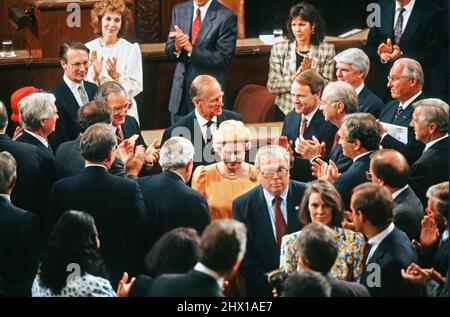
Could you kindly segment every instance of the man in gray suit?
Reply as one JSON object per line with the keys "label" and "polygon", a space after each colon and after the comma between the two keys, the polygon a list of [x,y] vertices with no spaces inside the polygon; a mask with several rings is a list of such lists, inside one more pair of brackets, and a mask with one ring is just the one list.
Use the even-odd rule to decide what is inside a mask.
{"label": "man in gray suit", "polygon": [[176,5],[173,9],[170,31],[165,49],[166,55],[169,60],[178,61],[174,75],[169,104],[171,115],[172,124],[190,112],[194,109],[189,93],[190,86],[193,79],[199,75],[206,74],[213,76],[218,80],[222,87],[225,87],[225,73],[231,62],[236,44],[237,18],[234,13],[215,0],[192,0]]}

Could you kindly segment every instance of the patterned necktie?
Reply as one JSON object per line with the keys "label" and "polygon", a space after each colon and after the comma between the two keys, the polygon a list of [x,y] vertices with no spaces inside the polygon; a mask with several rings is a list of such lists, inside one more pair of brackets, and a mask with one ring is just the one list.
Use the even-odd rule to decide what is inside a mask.
{"label": "patterned necktie", "polygon": [[302,123],[301,121],[300,135],[303,136],[304,136],[304,134],[306,130],[308,121],[306,117],[303,116]]}
{"label": "patterned necktie", "polygon": [[211,121],[208,121],[206,124],[206,135],[205,133],[206,139],[206,144],[207,144],[212,141],[212,136],[211,125],[215,122]]}
{"label": "patterned necktie", "polygon": [[49,151],[52,155],[54,154],[52,149],[49,143],[48,146],[49,147],[47,147]]}
{"label": "patterned necktie", "polygon": [[191,31],[192,29],[191,34],[192,44],[194,44],[196,40],[198,33],[200,29],[201,23],[201,12],[200,8],[197,8],[196,15],[196,17],[192,24]]}
{"label": "patterned necktie", "polygon": [[82,106],[88,103],[89,101],[89,99],[86,91],[82,82],[78,87],[78,91],[81,99],[81,103],[83,103],[79,106]]}
{"label": "patterned necktie", "polygon": [[285,234],[286,236],[287,230],[286,223],[281,211],[281,204],[282,198],[278,196],[273,199],[273,202],[275,206],[274,210],[275,212],[275,225],[277,241],[278,247],[281,248],[281,244],[282,238]]}
{"label": "patterned necktie", "polygon": [[122,131],[119,127],[117,127],[115,132],[117,140],[117,143],[118,145],[123,142],[124,139],[124,135]]}
{"label": "patterned necktie", "polygon": [[396,122],[401,119],[402,114],[404,109],[403,109],[402,105],[399,104],[394,120],[394,122]]}
{"label": "patterned necktie", "polygon": [[407,10],[404,8],[400,8],[399,11],[399,13],[396,24],[394,28],[394,30],[395,44],[398,45],[400,41],[402,35],[403,21],[403,13]]}

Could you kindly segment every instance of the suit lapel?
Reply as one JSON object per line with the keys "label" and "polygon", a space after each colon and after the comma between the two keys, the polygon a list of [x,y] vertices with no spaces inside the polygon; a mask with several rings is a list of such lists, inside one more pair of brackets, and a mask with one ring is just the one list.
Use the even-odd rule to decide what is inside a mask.
{"label": "suit lapel", "polygon": [[295,199],[296,196],[292,181],[290,181],[289,186],[287,198],[287,220],[288,218],[287,225],[287,233],[291,233],[298,230],[298,210],[297,210],[300,202]]}
{"label": "suit lapel", "polygon": [[215,24],[213,23],[216,18],[217,12],[217,3],[214,1],[212,1],[201,24],[201,25],[195,44],[196,46],[200,46],[206,38],[208,34]]}
{"label": "suit lapel", "polygon": [[323,120],[323,116],[321,111],[318,108],[306,130],[304,138],[307,139],[312,139],[313,134],[317,134],[317,127],[321,124]]}
{"label": "suit lapel", "polygon": [[409,43],[414,35],[418,26],[418,22],[420,18],[419,15],[419,10],[418,5],[416,0],[416,3],[415,3],[407,24],[401,37],[399,44],[400,47],[404,47],[404,43]]}
{"label": "suit lapel", "polygon": [[79,105],[74,95],[70,89],[67,85],[64,80],[61,80],[64,99],[65,99],[65,103],[68,108],[66,109],[71,118],[74,122],[76,122],[77,114],[78,108],[79,110]]}
{"label": "suit lapel", "polygon": [[192,2],[188,5],[187,4],[187,9],[185,12],[185,17],[187,18],[182,18],[178,21],[176,21],[180,24],[178,25],[184,33],[189,35],[190,37],[191,35],[191,28],[193,20],[192,21],[193,16],[193,12],[194,6]]}
{"label": "suit lapel", "polygon": [[397,125],[400,125],[408,128],[414,111],[412,104],[416,101],[414,101],[404,110],[401,116],[401,117],[396,120],[395,120]]}
{"label": "suit lapel", "polygon": [[270,217],[268,208],[263,191],[263,187],[260,185],[258,192],[258,199],[256,199],[255,212],[261,214],[254,219],[258,222],[257,228],[261,230],[262,234],[261,235],[265,241],[264,245],[267,245],[268,259],[276,258],[279,254],[278,247],[273,231],[272,222]]}
{"label": "suit lapel", "polygon": [[[382,16],[387,18],[385,19],[386,23],[381,27],[385,30],[384,31],[383,33],[387,34],[391,39],[392,42],[394,42],[393,34],[395,13],[395,2],[393,1],[389,1],[387,6],[382,15]],[[380,39],[381,41],[385,43],[387,39]]]}

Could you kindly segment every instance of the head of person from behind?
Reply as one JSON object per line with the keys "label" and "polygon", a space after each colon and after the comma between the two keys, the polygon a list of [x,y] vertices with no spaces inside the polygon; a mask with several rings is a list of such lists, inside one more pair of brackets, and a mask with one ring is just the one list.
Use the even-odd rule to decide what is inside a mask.
{"label": "head of person from behind", "polygon": [[118,83],[113,81],[108,82],[100,86],[95,99],[104,101],[108,104],[111,109],[112,115],[112,124],[115,128],[125,123],[127,113],[131,106],[131,102],[126,93],[124,88]]}
{"label": "head of person from behind", "polygon": [[223,167],[228,176],[237,176],[245,160],[246,151],[250,148],[250,130],[244,126],[242,122],[234,120],[228,120],[221,123],[219,127],[213,135],[214,150],[219,156],[221,160],[220,167]]}
{"label": "head of person from behind", "polygon": [[117,39],[125,34],[131,22],[132,17],[130,9],[127,6],[124,0],[107,0],[105,1],[97,2],[91,12],[91,25],[93,28],[95,34],[101,36],[104,43],[113,44]]}
{"label": "head of person from behind", "polygon": [[299,211],[299,220],[305,225],[312,223],[320,223],[332,228],[340,226],[343,216],[343,207],[341,198],[339,194],[332,184],[324,180],[318,180],[309,183],[302,200]]}
{"label": "head of person from behind", "polygon": [[287,35],[290,40],[297,42],[297,47],[300,51],[305,50],[309,50],[309,45],[319,45],[324,40],[325,34],[325,23],[319,11],[311,4],[302,1],[290,8],[289,15],[286,24]]}
{"label": "head of person from behind", "polygon": [[97,231],[94,220],[88,213],[70,210],[65,212],[60,218],[53,229],[46,247],[41,258],[40,273],[40,279],[42,286],[49,289],[55,294],[59,294],[66,285],[68,281],[68,276],[71,272],[67,269],[71,263],[77,263],[81,274],[78,277],[88,274],[101,277],[105,277],[105,266],[99,252],[100,244]]}
{"label": "head of person from behind", "polygon": [[260,183],[265,190],[274,196],[279,196],[288,188],[290,177],[290,157],[287,151],[282,147],[275,145],[269,145],[259,149],[256,155],[255,161],[255,165],[259,172],[258,178]]}
{"label": "head of person from behind", "polygon": [[109,124],[101,123],[96,123],[91,126],[82,134],[80,142],[81,153],[85,160],[85,164],[99,164],[104,165],[108,170],[111,166],[113,161],[115,160],[117,147],[116,142],[116,137]]}
{"label": "head of person from behind", "polygon": [[50,134],[55,130],[56,124],[58,117],[58,111],[55,102],[55,97],[53,94],[45,93],[34,93],[22,99],[19,103],[20,119],[20,123],[23,128],[27,130],[35,133],[47,139]]}
{"label": "head of person from behind", "polygon": [[306,70],[296,76],[291,86],[291,94],[293,102],[295,112],[302,114],[306,116],[315,110],[319,107],[321,94],[324,87],[324,80],[318,73],[313,70]]}
{"label": "head of person from behind", "polygon": [[163,171],[171,171],[178,174],[183,178],[185,182],[188,182],[192,174],[193,166],[194,148],[191,142],[185,138],[176,136],[171,138],[163,144],[160,153],[160,158],[159,162],[161,166]]}
{"label": "head of person from behind", "polygon": [[209,121],[214,117],[222,115],[223,99],[223,92],[221,86],[217,80],[213,77],[208,75],[200,75],[195,78],[191,84],[190,91],[191,98],[195,107],[200,115],[205,119]]}
{"label": "head of person from behind", "polygon": [[73,40],[69,40],[62,45],[60,49],[60,63],[64,71],[66,77],[73,82],[78,83],[82,83],[87,76],[88,70],[91,64],[89,57],[89,49],[81,42]]}

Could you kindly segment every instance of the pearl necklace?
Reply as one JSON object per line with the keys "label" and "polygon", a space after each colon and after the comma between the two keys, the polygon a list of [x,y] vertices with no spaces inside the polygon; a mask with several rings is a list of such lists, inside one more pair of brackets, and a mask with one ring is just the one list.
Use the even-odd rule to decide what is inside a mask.
{"label": "pearl necklace", "polygon": [[102,47],[111,48],[115,46],[117,44],[119,40],[119,38],[117,38],[117,39],[113,44],[107,45],[104,43],[102,38],[99,38],[100,46]]}

